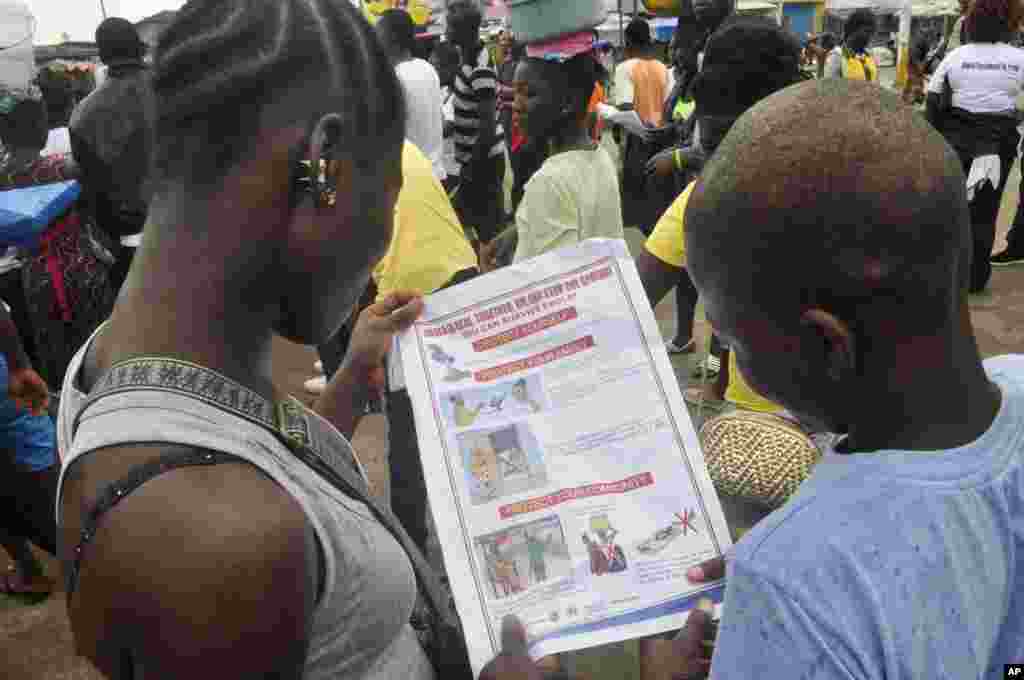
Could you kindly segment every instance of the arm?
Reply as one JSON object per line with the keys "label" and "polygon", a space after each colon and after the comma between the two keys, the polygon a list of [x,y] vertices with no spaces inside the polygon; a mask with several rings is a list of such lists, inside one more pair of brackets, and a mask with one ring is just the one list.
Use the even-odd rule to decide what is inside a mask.
{"label": "arm", "polygon": [[474,161],[487,160],[496,141],[498,83],[495,73],[489,69],[478,69],[471,75],[473,91],[477,98],[477,107],[480,123],[479,135],[474,150]]}
{"label": "arm", "polygon": [[659,220],[636,260],[641,280],[652,308],[675,286],[685,272],[685,256],[684,223],[685,207],[695,184],[691,183],[665,212]]}
{"label": "arm", "polygon": [[640,277],[650,305],[653,309],[675,285],[682,270],[665,263],[645,249],[639,253],[636,261]]}
{"label": "arm", "polygon": [[937,130],[944,115],[942,97],[948,77],[950,57],[948,54],[939,64],[929,81],[926,99],[925,117]]}
{"label": "arm", "polygon": [[634,86],[631,77],[630,69],[625,61],[616,68],[614,79],[615,103],[617,108],[622,111],[629,111],[634,109]]}
{"label": "arm", "polygon": [[829,78],[843,78],[842,61],[841,56],[834,51],[829,53],[829,54],[825,62],[824,77]]}
{"label": "arm", "polygon": [[[150,481],[103,516],[102,526],[87,548],[78,588],[68,608],[77,649],[108,677],[134,677],[228,680],[258,677],[299,680],[303,676],[312,619],[316,605],[319,556],[315,535],[298,504],[260,471],[247,464],[224,464],[210,468],[187,468],[169,472]],[[75,547],[74,528],[64,526],[63,551]],[[64,510],[66,518],[75,500],[65,493]]]}
{"label": "arm", "polygon": [[8,385],[7,396],[14,401],[17,408],[27,408],[32,415],[43,415],[49,404],[49,389],[46,383],[32,367],[29,359],[23,347],[19,333],[5,304],[0,304],[0,351],[8,367]]}
{"label": "arm", "polygon": [[3,356],[8,366],[8,370],[12,372],[32,367],[22,344],[19,332],[5,304],[0,304],[0,352]]}
{"label": "arm", "polygon": [[334,425],[347,439],[351,439],[370,399],[379,396],[385,388],[385,372],[383,362],[392,345],[395,336],[409,327],[422,312],[423,302],[419,295],[405,290],[391,294],[363,310],[354,328],[347,353],[341,367],[329,383],[327,389],[313,407],[316,412]]}
{"label": "arm", "polygon": [[[857,640],[858,634],[871,629],[874,622],[866,619],[878,613],[863,604],[871,600],[871,595],[861,590],[856,583],[846,583],[847,592],[835,587],[833,582],[806,583],[817,580],[814,575],[828,573],[824,570],[800,571],[805,580],[797,587],[763,574],[751,564],[737,558],[728,564],[727,585],[724,608],[716,641],[710,678],[726,680],[748,677],[796,678],[809,677],[833,680],[882,677],[884,660],[875,640]],[[809,592],[826,592],[829,596],[836,595],[834,599],[812,600],[802,594]]]}

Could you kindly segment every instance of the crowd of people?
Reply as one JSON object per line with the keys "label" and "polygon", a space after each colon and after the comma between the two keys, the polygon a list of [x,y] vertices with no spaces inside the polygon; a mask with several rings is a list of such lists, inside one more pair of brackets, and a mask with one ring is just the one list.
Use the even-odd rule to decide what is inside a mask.
{"label": "crowd of people", "polygon": [[[15,563],[0,581],[2,594],[45,595],[55,587],[28,544],[58,556],[76,649],[107,677],[468,678],[472,675],[444,575],[425,559],[432,527],[410,398],[390,348],[423,310],[422,296],[588,238],[623,238],[627,226],[646,234],[636,265],[652,306],[676,289],[677,327],[669,352],[696,353],[694,318],[699,301],[714,332],[702,370],[719,378],[687,393],[688,400],[780,415],[821,443],[823,459],[787,503],[754,526],[728,555],[689,568],[693,583],[727,579],[720,623],[702,600],[679,633],[640,641],[643,678],[740,678],[995,678],[1024,654],[1024,360],[1015,355],[981,360],[967,299],[988,286],[992,267],[1024,262],[1024,205],[1003,253],[992,255],[998,206],[1019,148],[1024,51],[1010,44],[1022,18],[1009,0],[972,0],[927,85],[924,110],[882,86],[870,52],[876,18],[864,9],[848,16],[841,41],[805,45],[772,20],[737,16],[730,0],[687,1],[665,60],[641,17],[628,24],[622,61],[615,66],[589,31],[535,51],[505,35],[496,61],[481,41],[481,9],[471,0],[448,2],[446,40],[421,59],[414,22],[403,9],[384,12],[373,27],[349,2],[334,0],[190,0],[148,54],[130,22],[107,18],[95,34],[108,78],[70,113],[67,149],[53,150],[45,101],[32,91],[0,92],[0,187],[6,191],[77,178],[82,196],[44,230],[35,246],[10,245],[0,260],[0,382],[8,385],[0,410],[0,544]],[[275,334],[318,349],[311,410],[273,384],[271,346]],[[350,439],[363,416],[375,411],[387,418],[390,498],[375,498]],[[502,680],[565,676],[558,659],[532,662],[521,622],[505,620],[501,651],[480,677]],[[543,543],[527,535],[532,576],[545,573]],[[643,130],[613,124],[634,112]]]}

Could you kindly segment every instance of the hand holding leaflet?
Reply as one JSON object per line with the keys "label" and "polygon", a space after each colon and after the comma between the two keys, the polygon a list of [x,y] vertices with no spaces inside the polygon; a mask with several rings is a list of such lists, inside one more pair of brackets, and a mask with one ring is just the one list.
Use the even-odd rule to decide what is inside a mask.
{"label": "hand holding leaflet", "polygon": [[511,613],[524,624],[532,658],[679,629],[701,596],[720,603],[723,589],[720,573],[688,579],[688,571],[724,554],[732,546],[729,533],[661,337],[629,252],[622,241],[591,240],[496,271],[426,298],[423,316],[399,340],[406,382],[412,401],[427,488],[445,563],[475,672],[500,652],[502,620]]}
{"label": "hand holding leaflet", "polygon": [[623,111],[604,103],[600,103],[597,108],[598,114],[600,117],[609,122],[623,127],[629,132],[640,137],[646,141],[650,134],[650,130],[643,122],[635,110]]}

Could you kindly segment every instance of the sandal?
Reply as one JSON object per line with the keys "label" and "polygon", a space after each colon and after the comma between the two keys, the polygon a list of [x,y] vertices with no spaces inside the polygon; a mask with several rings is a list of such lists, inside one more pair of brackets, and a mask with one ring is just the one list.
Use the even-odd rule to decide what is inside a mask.
{"label": "sandal", "polygon": [[729,403],[723,400],[705,398],[703,387],[692,387],[685,390],[684,395],[684,399],[686,403],[692,406],[716,412],[724,411]]}
{"label": "sandal", "polygon": [[689,354],[694,352],[696,348],[695,338],[682,345],[677,344],[675,339],[665,342],[666,350],[670,355],[683,354]]}
{"label": "sandal", "polygon": [[693,378],[712,378],[718,375],[721,369],[721,360],[716,356],[709,354],[704,361],[699,363],[695,366],[691,376]]}
{"label": "sandal", "polygon": [[43,575],[36,579],[26,582],[18,569],[12,565],[0,577],[0,595],[17,596],[49,596],[53,590],[53,583]]}

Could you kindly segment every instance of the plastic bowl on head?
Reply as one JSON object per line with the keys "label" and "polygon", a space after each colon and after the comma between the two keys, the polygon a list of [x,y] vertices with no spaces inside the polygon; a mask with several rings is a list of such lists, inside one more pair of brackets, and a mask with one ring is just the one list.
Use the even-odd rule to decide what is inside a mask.
{"label": "plastic bowl on head", "polygon": [[588,30],[597,27],[606,20],[608,13],[604,0],[508,0],[507,4],[509,15],[510,28],[519,40],[528,43],[538,42],[564,35]]}

